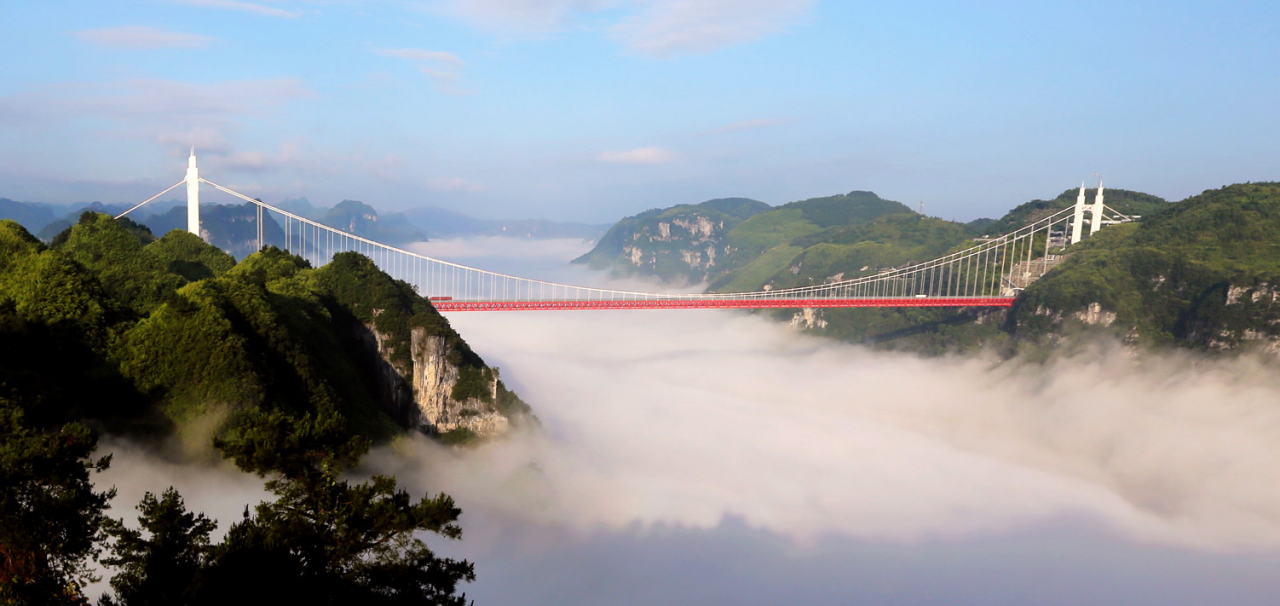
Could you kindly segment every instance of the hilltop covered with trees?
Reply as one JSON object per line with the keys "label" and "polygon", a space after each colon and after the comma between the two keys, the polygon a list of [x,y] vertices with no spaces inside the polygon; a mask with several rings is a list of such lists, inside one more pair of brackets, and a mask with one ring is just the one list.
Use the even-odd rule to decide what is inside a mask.
{"label": "hilltop covered with trees", "polygon": [[730,252],[723,244],[724,236],[745,220],[772,207],[765,203],[745,198],[725,198],[706,201],[697,205],[680,205],[665,209],[652,209],[618,222],[603,235],[592,250],[572,262],[596,269],[609,269],[616,275],[657,275],[665,280],[696,283],[705,280],[717,266],[717,260]]}
{"label": "hilltop covered with trees", "polygon": [[[386,476],[355,483],[343,475],[370,446],[416,427],[387,393],[388,370],[413,365],[410,334],[437,340],[460,378],[452,386],[453,401],[520,423],[533,421],[529,410],[434,309],[407,284],[392,279],[359,254],[345,252],[323,268],[313,268],[301,258],[270,247],[239,261],[181,230],[156,238],[144,225],[88,212],[47,246],[14,221],[0,221],[0,411],[0,601],[7,603],[85,603],[80,590],[91,577],[88,561],[102,553],[113,570],[111,604],[220,604],[238,600],[283,602],[462,604],[457,585],[474,577],[470,563],[436,557],[417,534],[426,531],[457,539],[459,511],[447,495],[411,497]],[[211,543],[212,522],[186,510],[180,496],[160,485],[139,505],[142,533],[103,516],[113,492],[94,488],[91,475],[109,466],[110,457],[94,450],[101,430],[128,436],[185,459],[219,453],[247,472],[263,476],[274,499],[246,512],[220,543]],[[381,347],[368,347],[369,333],[382,335]],[[446,441],[470,437],[452,432],[439,434]],[[187,450],[162,447],[185,443]]]}
{"label": "hilltop covered with trees", "polygon": [[[1274,183],[1231,185],[1174,204],[1148,194],[1120,189],[1106,190],[1106,205],[1138,221],[1110,227],[1065,251],[1069,259],[1026,289],[1010,311],[953,308],[781,310],[766,312],[814,333],[885,348],[933,354],[992,346],[1008,353],[1050,346],[1071,335],[1105,333],[1134,345],[1173,345],[1218,350],[1257,346],[1276,348],[1278,312],[1273,306],[1280,263],[1275,235],[1280,229],[1280,192]],[[578,262],[628,275],[648,275],[678,283],[701,277],[713,292],[744,292],[811,285],[871,275],[885,269],[928,260],[971,245],[974,238],[1000,235],[1075,204],[1078,189],[1070,189],[1051,199],[1028,201],[997,219],[982,219],[965,224],[925,216],[866,191],[758,209],[710,237],[695,240],[669,226],[672,237],[659,245],[673,251],[665,257],[678,260],[710,245],[723,253],[693,272],[676,264],[645,263],[655,246],[648,239],[676,216],[695,223],[699,216],[717,217],[694,204],[654,210],[622,220],[609,234],[625,235],[616,242],[604,240]]]}
{"label": "hilltop covered with trees", "polygon": [[1064,335],[1086,330],[1110,334],[1137,345],[1176,345],[1205,350],[1229,350],[1258,346],[1280,352],[1280,238],[1280,183],[1248,183],[1207,191],[1148,215],[1138,222],[1110,227],[1073,248],[1072,254],[1062,265],[1029,287],[1009,312],[1002,328],[1016,343],[1052,343]]}

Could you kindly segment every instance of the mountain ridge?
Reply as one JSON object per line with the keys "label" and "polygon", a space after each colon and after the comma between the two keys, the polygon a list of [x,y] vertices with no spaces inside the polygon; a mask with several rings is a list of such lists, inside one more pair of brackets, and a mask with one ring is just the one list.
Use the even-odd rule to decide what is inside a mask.
{"label": "mountain ridge", "polygon": [[[1010,310],[920,308],[783,310],[763,312],[805,331],[880,348],[934,354],[994,347],[1008,354],[1054,346],[1081,334],[1106,335],[1134,347],[1174,346],[1219,351],[1256,347],[1280,352],[1280,308],[1272,307],[1280,277],[1280,249],[1266,234],[1279,232],[1280,188],[1270,182],[1229,185],[1174,203],[1145,193],[1119,189],[1106,189],[1106,205],[1138,221],[1109,227],[1067,250],[1068,260],[1025,289]],[[938,257],[970,245],[972,239],[1002,234],[1073,205],[1079,190],[1073,187],[1052,198],[1033,200],[1018,205],[999,218],[959,223],[921,215],[867,191],[798,201],[755,214],[716,233],[714,245],[725,251],[711,268],[649,263],[648,232],[637,232],[636,225],[696,210],[697,204],[654,209],[623,219],[616,225],[632,242],[607,241],[574,262],[624,275],[647,275],[677,284],[703,278],[708,292],[743,292],[814,285],[858,277]],[[680,251],[707,245],[709,241],[678,232],[685,240],[662,244]],[[1097,190],[1086,190],[1090,200]]]}
{"label": "mountain ridge", "polygon": [[[392,279],[358,253],[341,253],[322,268],[313,268],[304,259],[269,246],[239,261],[183,230],[174,230],[157,239],[143,224],[87,212],[51,245],[44,245],[15,221],[0,221],[0,327],[48,326],[57,336],[52,347],[84,352],[87,376],[108,377],[113,403],[102,408],[101,420],[180,433],[210,417],[227,419],[256,410],[282,410],[294,414],[337,412],[360,434],[381,440],[409,429],[450,437],[498,435],[531,417],[528,407],[503,386],[497,371],[484,363],[438,312],[406,283]],[[51,389],[57,401],[76,401],[60,396],[56,381],[30,382],[51,372],[38,360],[10,360],[0,384],[34,394]]]}

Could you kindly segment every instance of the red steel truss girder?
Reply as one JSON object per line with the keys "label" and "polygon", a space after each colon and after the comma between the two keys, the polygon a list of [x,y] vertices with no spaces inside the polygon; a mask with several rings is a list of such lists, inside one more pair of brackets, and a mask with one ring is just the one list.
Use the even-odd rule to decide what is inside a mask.
{"label": "red steel truss girder", "polygon": [[909,298],[875,298],[841,299],[820,298],[808,299],[727,299],[687,300],[614,300],[592,301],[431,301],[438,311],[509,311],[532,310],[594,310],[617,309],[703,309],[726,308],[750,309],[773,308],[848,308],[889,307],[1011,307],[1014,297],[913,297]]}

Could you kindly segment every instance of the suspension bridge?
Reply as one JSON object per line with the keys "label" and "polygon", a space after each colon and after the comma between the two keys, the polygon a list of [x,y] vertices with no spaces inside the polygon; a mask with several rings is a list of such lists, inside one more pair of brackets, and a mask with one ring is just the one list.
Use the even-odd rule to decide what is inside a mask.
{"label": "suspension bridge", "polygon": [[203,238],[200,222],[199,196],[201,184],[255,205],[258,249],[263,246],[263,212],[280,216],[284,250],[303,257],[318,268],[343,251],[362,253],[393,278],[407,282],[441,311],[739,308],[959,307],[1010,307],[1019,292],[1064,260],[1064,249],[1086,237],[1085,222],[1090,236],[1106,225],[1133,220],[1105,206],[1101,182],[1092,205],[1087,202],[1083,183],[1075,206],[1064,208],[1006,234],[975,239],[959,250],[935,259],[879,270],[876,274],[800,287],[729,293],[652,293],[581,286],[527,278],[467,266],[388,245],[323,224],[240,193],[200,177],[193,148],[184,179],[117,216],[123,217],[184,184],[187,191],[188,231]]}

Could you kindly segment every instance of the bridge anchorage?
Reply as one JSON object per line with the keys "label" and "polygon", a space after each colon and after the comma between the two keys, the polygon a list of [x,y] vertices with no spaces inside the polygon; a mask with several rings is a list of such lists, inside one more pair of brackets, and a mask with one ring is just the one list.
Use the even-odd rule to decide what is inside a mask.
{"label": "bridge anchorage", "polygon": [[976,239],[960,249],[936,259],[881,271],[877,274],[811,286],[750,292],[685,294],[651,293],[570,285],[493,272],[415,253],[340,230],[276,207],[200,177],[193,148],[185,179],[117,216],[122,217],[183,184],[187,185],[188,231],[202,238],[199,214],[199,190],[201,183],[257,206],[257,248],[263,246],[263,211],[282,217],[283,249],[308,259],[314,267],[323,265],[340,252],[358,252],[368,257],[386,273],[413,286],[442,312],[468,311],[628,309],[940,307],[1009,307],[1019,292],[1065,259],[1064,249],[1084,238],[1087,213],[1090,236],[1106,225],[1133,220],[1104,205],[1104,190],[1100,181],[1094,203],[1087,204],[1083,183],[1075,206],[1052,213],[1010,233]]}

